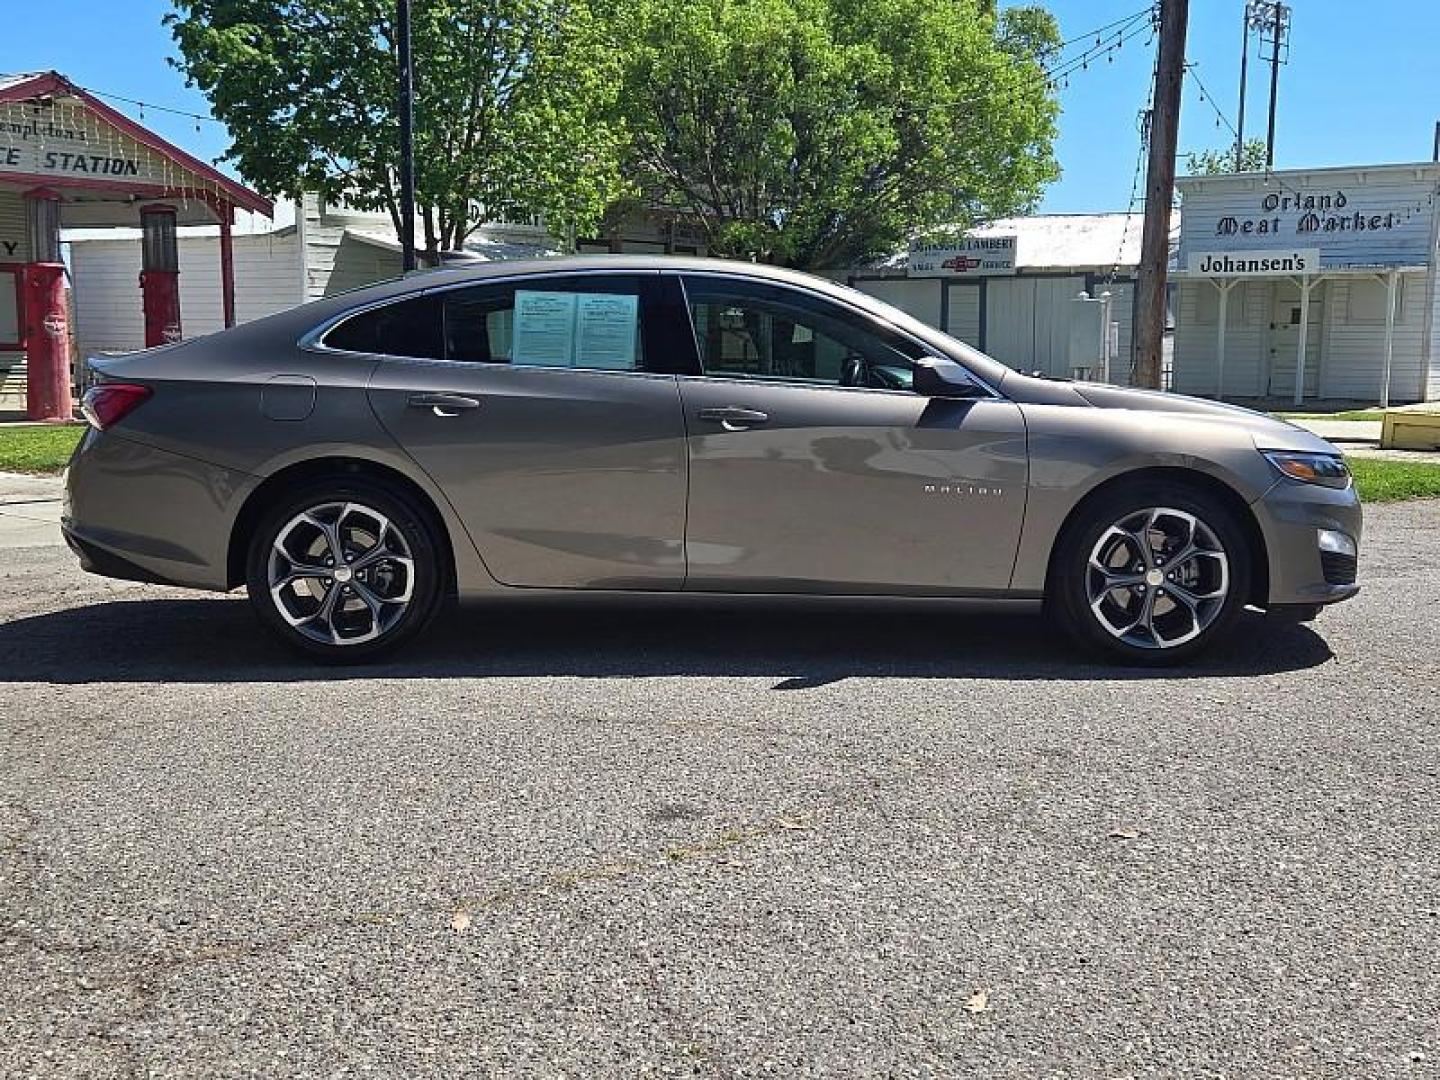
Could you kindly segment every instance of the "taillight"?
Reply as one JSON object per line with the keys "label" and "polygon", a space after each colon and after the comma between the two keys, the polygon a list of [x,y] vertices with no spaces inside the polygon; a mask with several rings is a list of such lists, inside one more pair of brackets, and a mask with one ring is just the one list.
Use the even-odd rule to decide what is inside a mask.
{"label": "taillight", "polygon": [[82,412],[92,425],[99,430],[105,430],[117,423],[151,396],[152,392],[148,386],[125,383],[102,383],[94,386],[86,392],[82,400]]}

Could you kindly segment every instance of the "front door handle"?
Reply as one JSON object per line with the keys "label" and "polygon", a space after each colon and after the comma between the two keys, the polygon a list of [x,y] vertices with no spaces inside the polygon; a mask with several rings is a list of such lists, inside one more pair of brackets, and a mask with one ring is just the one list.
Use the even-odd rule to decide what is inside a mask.
{"label": "front door handle", "polygon": [[725,430],[734,432],[746,430],[750,426],[767,422],[769,418],[768,414],[759,410],[737,406],[701,408],[697,414],[701,420],[720,423]]}
{"label": "front door handle", "polygon": [[430,408],[437,417],[451,418],[457,416],[460,411],[478,409],[481,403],[479,399],[463,395],[444,393],[431,393],[429,394],[413,394],[408,399],[407,406],[418,408]]}

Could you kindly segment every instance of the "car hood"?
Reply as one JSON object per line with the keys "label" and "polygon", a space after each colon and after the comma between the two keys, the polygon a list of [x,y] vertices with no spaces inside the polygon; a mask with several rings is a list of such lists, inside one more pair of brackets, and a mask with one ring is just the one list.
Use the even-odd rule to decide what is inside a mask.
{"label": "car hood", "polygon": [[1160,391],[1120,387],[1107,384],[1076,382],[1069,385],[1081,398],[1094,407],[1106,409],[1177,414],[1189,419],[1202,419],[1246,430],[1251,435],[1259,449],[1338,454],[1339,450],[1325,440],[1302,428],[1264,413],[1234,405]]}

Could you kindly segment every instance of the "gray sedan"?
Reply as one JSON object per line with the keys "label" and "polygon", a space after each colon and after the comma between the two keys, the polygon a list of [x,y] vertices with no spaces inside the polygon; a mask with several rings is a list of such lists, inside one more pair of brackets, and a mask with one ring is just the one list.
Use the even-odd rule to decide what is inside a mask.
{"label": "gray sedan", "polygon": [[568,597],[749,597],[1037,605],[1088,648],[1126,662],[1170,662],[1193,656],[1229,631],[1247,604],[1295,620],[1354,594],[1362,514],[1345,465],[1332,445],[1260,413],[1180,396],[1022,375],[877,300],[828,281],[757,265],[682,258],[590,257],[438,271],[337,296],[200,339],[91,363],[98,380],[84,402],[92,426],[69,463],[64,533],[86,569],[110,576],[222,591],[245,586],[261,621],[292,646],[323,658],[371,658],[419,635],[447,599],[544,601]]}

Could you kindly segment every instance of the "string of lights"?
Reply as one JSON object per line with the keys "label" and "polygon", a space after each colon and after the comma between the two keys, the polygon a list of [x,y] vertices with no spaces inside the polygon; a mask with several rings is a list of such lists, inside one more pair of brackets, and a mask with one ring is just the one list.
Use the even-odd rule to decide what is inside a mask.
{"label": "string of lights", "polygon": [[[195,121],[197,125],[202,122],[224,126],[222,122],[209,115],[169,106],[144,101],[140,99],[75,83],[77,87],[96,97],[115,102],[120,102],[135,106],[139,109],[139,119],[145,119],[145,109],[184,117]],[[23,73],[0,72],[0,78],[12,78],[23,77]]]}
{"label": "string of lights", "polygon": [[1151,4],[1129,15],[1071,38],[1061,43],[1058,49],[1062,50],[1082,40],[1087,40],[1091,37],[1096,37],[1096,44],[1099,45],[1099,35],[1115,27],[1132,22],[1141,17],[1154,14],[1155,5]]}

